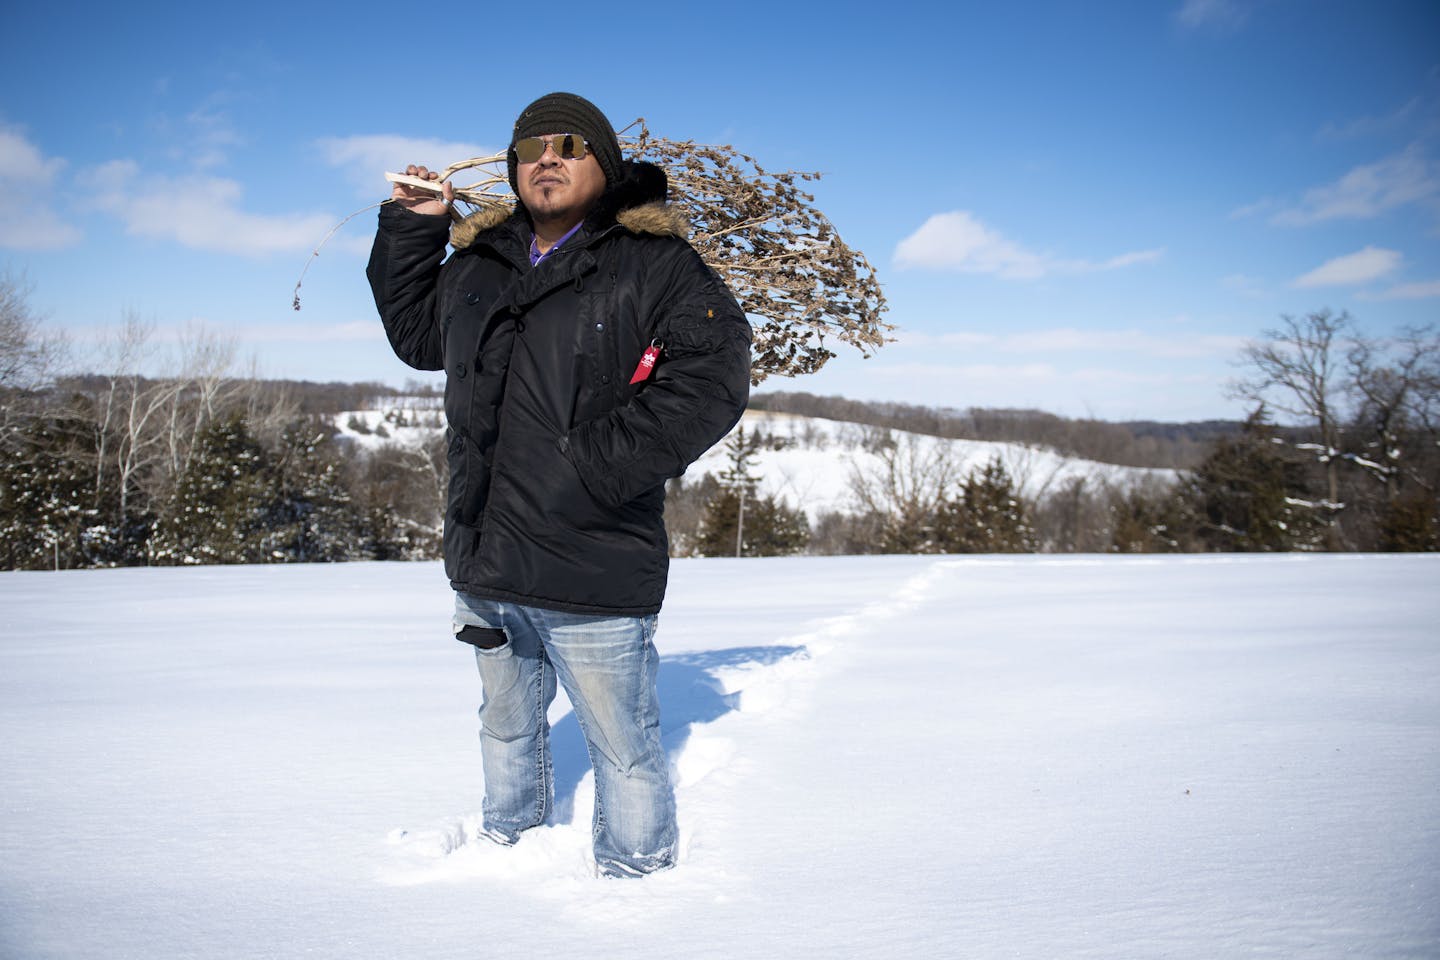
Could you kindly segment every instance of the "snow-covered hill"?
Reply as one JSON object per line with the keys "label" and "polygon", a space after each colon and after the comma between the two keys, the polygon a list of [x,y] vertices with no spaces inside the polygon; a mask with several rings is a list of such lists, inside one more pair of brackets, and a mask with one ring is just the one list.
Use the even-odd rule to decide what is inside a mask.
{"label": "snow-covered hill", "polygon": [[369,409],[340,413],[332,418],[337,438],[371,450],[386,443],[396,443],[408,446],[420,446],[445,430],[443,403],[440,397],[391,397]]}
{"label": "snow-covered hill", "polygon": [[[851,478],[878,470],[881,458],[872,441],[881,431],[859,424],[789,414],[748,410],[736,429],[744,429],[750,437],[760,433],[780,441],[784,446],[763,448],[754,456],[760,491],[806,511],[812,522],[825,512],[851,512],[854,508]],[[1010,443],[945,439],[899,431],[888,432],[904,455],[922,461],[940,456],[949,457],[958,479],[998,458],[1027,497],[1040,500],[1077,477],[1121,487],[1145,481],[1173,483],[1175,472],[1119,466],[1066,456],[1049,449]],[[417,444],[443,430],[442,414],[433,404],[428,407],[407,404],[339,414],[334,419],[338,435],[368,448],[387,442]],[[718,476],[729,466],[723,440],[686,471],[687,482],[708,473]]]}
{"label": "snow-covered hill", "polygon": [[1330,555],[1207,557],[871,557],[676,561],[658,638],[664,734],[677,786],[683,848],[678,869],[640,881],[598,881],[588,852],[593,784],[579,731],[563,696],[552,712],[558,808],[554,821],[505,850],[476,836],[483,786],[475,717],[480,692],[472,652],[449,635],[450,594],[439,564],[167,568],[0,574],[0,958],[307,958],[625,957],[629,960],[1178,958],[1440,957],[1440,591],[1440,557]]}
{"label": "snow-covered hill", "polygon": [[[859,424],[773,412],[746,411],[738,428],[783,440],[784,448],[759,450],[755,456],[760,493],[775,496],[806,511],[812,522],[823,512],[850,512],[854,508],[852,477],[876,473],[881,467],[881,455],[866,443],[882,431]],[[943,455],[951,461],[958,479],[998,458],[1026,496],[1038,500],[1075,478],[1086,478],[1122,487],[1149,479],[1167,483],[1174,481],[1174,472],[1119,466],[1064,456],[1052,450],[1009,443],[947,439],[899,431],[889,431],[902,456],[922,463]],[[709,473],[719,475],[729,465],[724,441],[720,442],[687,471],[687,478]]]}

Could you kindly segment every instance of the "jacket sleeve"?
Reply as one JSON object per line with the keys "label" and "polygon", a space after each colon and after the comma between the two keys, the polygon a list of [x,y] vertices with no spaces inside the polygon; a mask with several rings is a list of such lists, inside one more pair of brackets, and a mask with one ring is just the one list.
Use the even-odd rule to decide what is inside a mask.
{"label": "jacket sleeve", "polygon": [[444,367],[442,331],[438,315],[438,286],[450,225],[449,217],[420,215],[394,204],[385,204],[380,208],[379,226],[366,271],[376,306],[394,352],[404,363],[421,370],[438,370]]}
{"label": "jacket sleeve", "polygon": [[614,509],[683,471],[732,429],[746,406],[749,388],[751,328],[733,294],[687,245],[672,281],[660,300],[660,317],[655,329],[663,348],[651,379],[626,403],[602,417],[580,424],[558,440],[559,447],[575,466],[592,497]]}

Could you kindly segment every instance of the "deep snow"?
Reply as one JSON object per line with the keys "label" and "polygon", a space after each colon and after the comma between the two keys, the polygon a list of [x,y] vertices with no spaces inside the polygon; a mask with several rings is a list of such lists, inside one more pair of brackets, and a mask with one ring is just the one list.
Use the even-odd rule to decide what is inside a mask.
{"label": "deep snow", "polygon": [[479,687],[470,653],[448,635],[449,591],[434,563],[0,573],[0,957],[876,957],[1437,957],[1440,940],[1440,557],[1322,556],[1248,557],[902,557],[676,561],[659,637],[666,736],[678,783],[684,858],[677,870],[638,882],[594,880],[587,852],[591,782],[578,732],[562,698],[553,716],[561,815],[508,851],[473,838],[482,790],[475,717]]}

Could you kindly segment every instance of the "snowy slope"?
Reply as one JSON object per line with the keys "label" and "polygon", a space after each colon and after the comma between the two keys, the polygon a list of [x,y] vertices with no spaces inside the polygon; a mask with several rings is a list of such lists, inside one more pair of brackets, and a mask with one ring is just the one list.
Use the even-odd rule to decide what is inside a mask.
{"label": "snowy slope", "polygon": [[370,409],[346,412],[332,416],[336,437],[370,450],[388,443],[412,447],[420,446],[444,430],[443,404],[440,398],[416,397],[392,397]]}
{"label": "snowy slope", "polygon": [[[824,512],[853,512],[852,475],[877,470],[880,456],[864,448],[868,427],[857,424],[791,414],[746,410],[739,425],[751,436],[759,432],[786,442],[784,449],[763,449],[754,456],[760,491],[806,511],[813,523]],[[1166,483],[1174,481],[1174,471],[1125,467],[1066,456],[1049,449],[1007,443],[946,439],[890,430],[898,445],[913,444],[921,459],[943,450],[954,463],[960,478],[998,458],[1027,497],[1038,500],[1076,477],[1123,487],[1150,479]],[[338,435],[369,449],[389,441],[415,446],[442,429],[438,410],[388,405],[372,410],[342,413],[333,418]],[[719,476],[729,465],[723,440],[688,469],[686,479],[692,481],[707,473]]]}
{"label": "snowy slope", "polygon": [[0,957],[34,958],[623,956],[629,958],[1431,957],[1440,955],[1440,593],[1440,557],[1093,557],[949,558],[884,557],[677,561],[659,636],[666,737],[678,783],[684,858],[677,870],[636,883],[594,880],[587,850],[592,783],[573,718],[562,701],[553,714],[561,813],[509,851],[474,838],[481,793],[473,657],[447,634],[448,592],[438,565],[370,564],[0,573]]}
{"label": "snowy slope", "polygon": [[[765,411],[746,411],[740,424],[750,436],[758,432],[790,442],[784,449],[764,449],[756,452],[754,474],[760,477],[760,493],[778,497],[791,506],[803,508],[813,521],[823,512],[853,512],[852,476],[873,473],[879,469],[880,455],[863,447],[868,428],[858,424]],[[1085,478],[1125,486],[1150,478],[1169,483],[1174,480],[1174,471],[1124,467],[1065,456],[1048,449],[1009,443],[948,439],[890,430],[898,446],[913,444],[919,461],[942,451],[953,461],[958,479],[998,458],[1024,494],[1035,500],[1055,491],[1068,479]],[[706,472],[719,476],[729,464],[723,440],[687,470],[687,477],[698,477]]]}

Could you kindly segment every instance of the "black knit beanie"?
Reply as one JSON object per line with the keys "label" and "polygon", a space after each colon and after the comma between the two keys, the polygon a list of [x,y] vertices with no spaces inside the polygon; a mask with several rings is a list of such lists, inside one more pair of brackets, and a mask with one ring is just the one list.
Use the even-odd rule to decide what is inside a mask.
{"label": "black knit beanie", "polygon": [[565,133],[578,133],[584,137],[597,159],[609,185],[613,186],[621,180],[622,158],[618,139],[610,122],[595,105],[578,95],[556,91],[537,99],[522,111],[515,124],[507,156],[509,183],[518,198],[517,161],[514,145],[517,140],[528,137]]}

